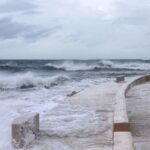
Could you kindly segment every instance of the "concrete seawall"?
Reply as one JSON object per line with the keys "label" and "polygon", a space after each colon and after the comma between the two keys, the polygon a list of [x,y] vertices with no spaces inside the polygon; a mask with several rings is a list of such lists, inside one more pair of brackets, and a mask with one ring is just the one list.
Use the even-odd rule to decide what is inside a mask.
{"label": "concrete seawall", "polygon": [[[116,97],[116,103],[114,113],[114,150],[133,150],[134,148],[133,144],[132,135],[131,135],[129,127],[130,125],[127,113],[126,102],[126,96],[129,90],[133,87],[140,84],[143,84],[150,81],[150,75],[144,75],[146,76],[138,77],[137,77],[124,84],[117,94]],[[117,143],[118,143],[117,139],[119,139],[120,143],[120,144],[115,144],[117,140]],[[123,141],[126,141],[125,144]],[[121,147],[124,145],[124,148]],[[118,145],[117,147],[115,146]],[[121,139],[122,137],[122,140]],[[131,140],[128,140],[129,139]]]}
{"label": "concrete seawall", "polygon": [[114,113],[115,111],[114,120],[114,131],[129,131],[129,127],[128,123],[129,125],[128,115],[127,117],[126,103],[125,99],[128,91],[133,87],[137,85],[145,83],[150,81],[150,75],[144,75],[146,76],[138,77],[137,77],[129,81],[122,86],[118,92],[116,96],[116,103]]}
{"label": "concrete seawall", "polygon": [[139,77],[135,79],[129,84],[125,90],[125,97],[127,93],[132,87],[133,87],[140,84],[143,84],[150,81],[150,75],[144,75],[146,76]]}
{"label": "concrete seawall", "polygon": [[[104,84],[87,89],[77,94],[72,97],[69,97],[65,100],[71,105],[81,106],[84,108],[90,108],[90,109],[95,111],[97,115],[101,115],[103,114],[107,115],[112,113],[114,115],[109,115],[108,119],[110,123],[107,130],[109,131],[107,135],[108,135],[108,138],[104,139],[100,135],[92,134],[92,136],[87,138],[89,139],[88,140],[83,142],[83,138],[77,138],[78,142],[74,144],[74,140],[69,143],[72,143],[72,147],[74,147],[78,145],[78,149],[87,149],[87,145],[91,142],[92,148],[90,145],[88,150],[93,150],[93,148],[101,150],[103,147],[102,143],[99,139],[104,140],[104,143],[109,143],[104,146],[107,146],[108,150],[134,150],[132,135],[130,131],[130,124],[127,113],[126,101],[126,97],[129,90],[133,87],[137,85],[145,83],[149,81],[150,81],[150,75],[144,75],[146,76],[138,77],[134,78],[126,82],[116,83],[110,83]],[[69,138],[63,138],[63,144],[69,145],[68,144]],[[56,114],[57,110],[59,115],[60,112],[58,111],[62,108],[59,106],[58,108],[53,110]],[[104,121],[106,126],[107,122],[108,121]],[[51,117],[50,115],[46,115],[47,117]],[[45,133],[47,132],[47,136],[49,134],[46,130]],[[96,144],[94,143],[96,140]]]}

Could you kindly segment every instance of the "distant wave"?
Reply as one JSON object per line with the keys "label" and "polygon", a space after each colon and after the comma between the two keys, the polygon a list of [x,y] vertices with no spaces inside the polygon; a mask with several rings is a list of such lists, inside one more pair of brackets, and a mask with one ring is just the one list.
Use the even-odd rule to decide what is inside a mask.
{"label": "distant wave", "polygon": [[140,62],[142,63],[134,62],[127,62],[129,63],[125,62],[127,63],[118,63],[114,64],[114,68],[122,69],[123,71],[123,69],[130,70],[128,69],[133,70],[150,70],[150,63]]}
{"label": "distant wave", "polygon": [[34,75],[30,73],[26,73],[25,75],[16,75],[12,77],[7,77],[9,78],[4,77],[0,78],[0,88],[1,90],[18,89],[23,89],[32,88],[36,87],[49,88],[53,86],[59,85],[69,80],[69,77],[64,75],[57,75],[50,77],[40,77],[34,76]]}
{"label": "distant wave", "polygon": [[126,62],[118,61],[101,60],[97,60],[99,61],[90,62],[86,61],[79,62],[73,61],[65,61],[61,63],[49,63],[45,64],[45,67],[50,70],[50,69],[55,70],[73,71],[90,71],[107,70],[115,70],[113,71],[122,70],[129,71],[133,70],[137,71],[142,70],[150,70],[150,63],[146,62],[130,62],[124,61]]}
{"label": "distant wave", "polygon": [[16,61],[8,63],[6,62],[0,63],[0,71],[18,72],[25,71],[32,71],[36,70],[41,71],[99,71],[108,70],[112,71],[125,70],[123,71],[129,70],[137,71],[142,70],[140,71],[146,70],[150,71],[150,65],[149,60],[142,61],[136,60],[128,60],[130,61],[124,60],[57,60],[53,61],[51,60],[49,61],[25,61],[21,62]]}
{"label": "distant wave", "polygon": [[0,65],[0,70],[9,71],[20,71],[24,68],[20,68],[22,67],[16,65],[12,65],[4,64],[5,65]]}
{"label": "distant wave", "polygon": [[59,64],[49,63],[45,64],[45,66],[50,68],[53,69],[51,68],[58,70],[73,71],[84,71],[101,69],[106,68],[111,68],[113,63],[110,61],[99,61],[95,63],[91,63],[91,64],[84,62],[77,62],[79,63],[72,61],[66,61],[64,62]]}

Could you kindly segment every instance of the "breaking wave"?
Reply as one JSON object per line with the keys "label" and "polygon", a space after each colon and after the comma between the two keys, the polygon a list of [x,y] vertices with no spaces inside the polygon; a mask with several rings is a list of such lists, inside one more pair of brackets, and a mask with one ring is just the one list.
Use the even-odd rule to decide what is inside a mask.
{"label": "breaking wave", "polygon": [[51,68],[52,69],[60,70],[71,71],[84,71],[89,70],[89,71],[101,69],[111,68],[113,64],[111,61],[99,61],[95,63],[78,62],[68,61],[63,61],[65,62],[58,64],[48,63],[44,66]]}
{"label": "breaking wave", "polygon": [[64,82],[69,80],[69,77],[64,75],[57,75],[50,77],[42,77],[34,76],[34,75],[30,73],[27,73],[23,75],[19,74],[21,75],[17,75],[10,77],[1,77],[0,82],[0,88],[1,90],[22,89],[33,88],[37,87],[48,88],[59,85],[63,84]]}
{"label": "breaking wave", "polygon": [[104,70],[117,71],[115,70],[123,71],[130,70],[128,71],[145,70],[150,70],[150,63],[147,59],[147,61],[137,60],[139,61],[134,60],[130,61],[132,60],[49,60],[46,61],[27,61],[19,62],[21,61],[8,62],[10,63],[6,62],[0,63],[0,71],[16,72],[37,71],[60,71],[99,71]]}
{"label": "breaking wave", "polygon": [[150,63],[148,62],[130,62],[124,61],[126,62],[120,61],[114,61],[104,60],[101,60],[92,62],[84,61],[79,62],[75,61],[65,61],[61,63],[49,63],[45,64],[45,67],[50,70],[50,69],[55,70],[73,71],[91,71],[106,70],[110,70],[114,71],[118,70],[123,71],[145,70],[150,70]]}

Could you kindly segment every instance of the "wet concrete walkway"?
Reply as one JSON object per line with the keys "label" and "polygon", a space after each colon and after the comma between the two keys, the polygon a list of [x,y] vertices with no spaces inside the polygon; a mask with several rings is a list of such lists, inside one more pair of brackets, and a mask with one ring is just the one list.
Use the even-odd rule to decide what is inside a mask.
{"label": "wet concrete walkway", "polygon": [[136,150],[150,150],[150,82],[147,82],[149,83],[139,85],[132,88],[130,90],[127,95],[126,100],[128,114],[130,125],[130,130],[131,130]]}
{"label": "wet concrete walkway", "polygon": [[96,86],[91,87],[77,94],[72,97],[68,97],[61,105],[59,105],[52,110],[46,111],[44,115],[41,116],[40,125],[41,123],[40,129],[42,134],[40,135],[39,140],[36,140],[31,147],[27,149],[34,150],[74,150],[113,150],[113,121],[114,117],[113,114],[115,102],[115,96],[119,89],[122,85],[122,83],[117,83],[113,82],[111,83],[106,83]]}

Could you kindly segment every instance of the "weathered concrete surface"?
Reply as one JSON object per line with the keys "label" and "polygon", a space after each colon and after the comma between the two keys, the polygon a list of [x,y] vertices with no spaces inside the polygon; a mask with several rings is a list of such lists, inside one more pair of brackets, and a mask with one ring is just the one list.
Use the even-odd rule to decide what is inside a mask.
{"label": "weathered concrete surface", "polygon": [[113,150],[133,150],[134,148],[134,146],[132,140],[132,136],[130,132],[114,132],[114,146]]}
{"label": "weathered concrete surface", "polygon": [[143,141],[142,140],[134,142],[135,148],[135,150],[150,150],[150,142],[148,141]]}
{"label": "weathered concrete surface", "polygon": [[133,87],[127,94],[126,103],[127,101],[127,108],[129,119],[130,125],[130,129],[132,133],[135,144],[136,150],[149,150],[150,148],[150,82],[147,83]]}
{"label": "weathered concrete surface", "polygon": [[[94,86],[91,88],[89,88],[79,93],[72,97],[68,98],[67,97],[67,101],[69,101],[69,103],[83,106],[85,107],[89,107],[96,110],[100,112],[100,113],[104,111],[114,111],[114,107],[116,103],[116,94],[123,84],[124,83],[118,83],[120,84],[113,82],[115,83],[107,83],[96,86]],[[95,149],[94,147],[92,148],[91,146],[90,150],[99,150],[104,149],[104,150],[110,148],[108,149],[113,149],[113,144],[111,144],[109,142],[109,145],[107,140],[102,140],[104,141],[103,145],[101,142],[103,141],[97,138],[99,137],[95,135],[96,136],[90,137],[89,136],[89,140],[93,141],[93,137],[95,137],[95,141],[98,141],[95,143],[99,143],[99,145],[95,144]],[[110,135],[113,134],[113,127],[111,127],[111,134],[110,133],[109,135],[111,139],[111,142],[113,143],[113,137]],[[88,141],[85,145],[85,149],[89,149],[88,146]],[[79,148],[77,149],[83,149],[81,148],[77,147]],[[93,144],[94,146],[94,141]],[[84,146],[79,146],[82,147]],[[112,120],[113,121],[113,117]],[[113,122],[112,123],[113,126]],[[81,143],[80,141],[79,143]],[[105,144],[105,148],[104,147]],[[107,145],[107,148],[106,147]]]}
{"label": "weathered concrete surface", "polygon": [[113,150],[113,121],[114,117],[113,114],[115,102],[115,97],[117,92],[123,83],[113,83],[107,83],[96,86],[91,87],[77,94],[72,97],[68,97],[65,101],[65,103],[63,103],[52,110],[48,111],[41,116],[41,134],[39,140],[35,141],[34,145],[27,149],[34,150],[43,150],[44,148],[47,150],[105,150]]}
{"label": "weathered concrete surface", "polygon": [[[43,120],[41,117],[41,127],[42,135],[43,135],[47,137],[47,141],[49,137],[50,142],[53,141],[60,143],[61,143],[61,148],[60,146],[59,150],[112,150],[113,140],[113,112],[96,111],[96,110],[85,107],[67,105],[61,106],[60,105],[54,109],[46,114],[49,118],[43,117]],[[46,150],[57,150],[56,145],[51,146]],[[43,140],[43,136],[39,137]]]}
{"label": "weathered concrete surface", "polygon": [[94,136],[96,137],[90,138],[92,137],[86,138],[69,137],[63,138],[59,138],[59,139],[55,137],[42,137],[38,142],[37,140],[34,144],[34,147],[29,147],[28,150],[113,150],[112,145],[113,144],[107,143],[103,144],[98,142],[98,137]]}
{"label": "weathered concrete surface", "polygon": [[79,104],[79,105],[91,107],[97,110],[112,111],[114,111],[115,98],[116,94],[121,86],[124,84],[122,83],[107,83],[96,86],[91,87],[93,88],[89,88],[77,94],[70,98],[67,98],[68,101],[72,104]]}
{"label": "weathered concrete surface", "polygon": [[127,83],[123,85],[118,91],[116,95],[116,99],[115,100],[116,102],[114,110],[114,131],[118,132],[123,131],[129,131],[129,123],[127,113],[126,106],[125,95],[125,91],[128,85],[128,83]]}
{"label": "weathered concrete surface", "polygon": [[[122,87],[119,91],[116,96],[116,102],[114,114],[114,131],[118,132],[121,131],[129,131],[129,122],[127,112],[126,106],[126,102],[125,98],[127,94],[128,91],[133,87],[137,85],[146,83],[146,82],[150,81],[150,75],[144,75],[146,76],[142,76],[136,77],[130,80],[122,86]],[[121,78],[123,79],[123,77],[117,77],[119,78],[115,80],[117,80],[121,81]]]}
{"label": "weathered concrete surface", "polygon": [[[132,139],[131,135],[125,133],[116,132],[114,137],[113,136],[113,125],[114,113],[111,113],[114,111],[116,103],[116,94],[125,82],[118,83],[112,82],[114,83],[106,83],[96,86],[91,87],[77,94],[72,97],[68,97],[64,102],[53,109],[54,110],[46,111],[41,117],[41,133],[38,140],[35,141],[34,144],[25,149],[34,150],[44,150],[42,149],[51,150],[109,150],[113,150],[114,143],[114,139],[115,136],[115,146],[116,150],[123,150],[118,148],[123,146],[128,150],[132,149],[131,145],[132,143]],[[125,126],[125,129],[129,127]]]}
{"label": "weathered concrete surface", "polygon": [[15,119],[12,124],[12,146],[15,148],[21,148],[26,146],[36,138],[39,132],[39,114],[37,113],[32,113],[30,114],[26,114],[22,116]]}

